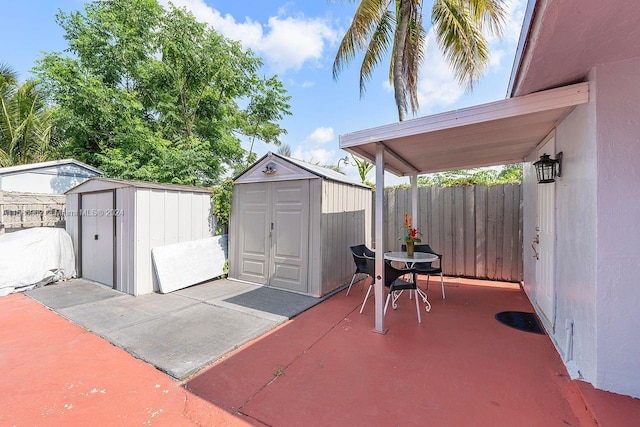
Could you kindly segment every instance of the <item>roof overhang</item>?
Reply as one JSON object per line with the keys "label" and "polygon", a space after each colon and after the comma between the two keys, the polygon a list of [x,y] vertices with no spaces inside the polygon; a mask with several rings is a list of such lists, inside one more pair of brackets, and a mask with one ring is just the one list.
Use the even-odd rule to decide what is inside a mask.
{"label": "roof overhang", "polygon": [[592,69],[597,66],[640,56],[640,27],[638,23],[640,8],[638,3],[625,0],[577,0],[567,1],[545,0],[529,0],[527,6],[520,38],[509,85],[508,96],[520,96],[585,80]]}
{"label": "roof overhang", "polygon": [[339,145],[344,150],[375,163],[377,145],[382,144],[385,149],[385,169],[399,176],[406,176],[452,170],[523,162],[526,158],[576,105],[587,103],[589,99],[588,83],[580,83],[528,95],[419,118],[341,135]]}

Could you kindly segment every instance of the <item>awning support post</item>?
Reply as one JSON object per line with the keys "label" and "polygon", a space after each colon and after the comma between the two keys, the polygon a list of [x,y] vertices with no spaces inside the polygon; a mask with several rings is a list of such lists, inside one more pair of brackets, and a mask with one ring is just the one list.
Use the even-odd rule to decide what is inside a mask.
{"label": "awning support post", "polygon": [[411,213],[413,224],[413,228],[419,229],[419,224],[418,211],[419,213],[418,204],[418,189],[417,185],[418,179],[417,172],[412,174],[410,178],[412,190],[411,197],[411,205],[412,213]]}
{"label": "awning support post", "polygon": [[379,143],[376,146],[376,177],[375,208],[375,276],[374,294],[375,312],[375,325],[374,332],[385,333],[384,324],[384,314],[383,310],[384,300],[384,252],[386,245],[384,233],[384,222],[385,218],[384,207],[384,153],[385,149],[383,144]]}

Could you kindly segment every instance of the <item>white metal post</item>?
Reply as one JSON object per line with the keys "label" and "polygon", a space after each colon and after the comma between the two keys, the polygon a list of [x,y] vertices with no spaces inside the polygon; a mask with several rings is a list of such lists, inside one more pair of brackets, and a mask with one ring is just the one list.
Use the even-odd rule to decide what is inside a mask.
{"label": "white metal post", "polygon": [[418,207],[418,192],[417,183],[418,179],[417,172],[415,172],[410,176],[412,190],[411,199],[411,210],[412,214],[413,228],[419,228]]}
{"label": "white metal post", "polygon": [[375,205],[375,251],[376,255],[375,268],[375,281],[374,292],[375,314],[375,332],[384,333],[384,317],[383,306],[384,296],[383,292],[384,288],[384,254],[386,243],[384,233],[384,223],[385,219],[384,206],[384,146],[380,143],[376,143],[376,182]]}

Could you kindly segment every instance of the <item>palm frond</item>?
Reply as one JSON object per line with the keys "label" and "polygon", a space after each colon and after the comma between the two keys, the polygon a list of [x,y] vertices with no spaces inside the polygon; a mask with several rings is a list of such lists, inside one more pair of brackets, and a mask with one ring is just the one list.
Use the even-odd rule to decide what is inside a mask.
{"label": "palm frond", "polygon": [[465,0],[475,20],[478,24],[480,29],[483,33],[492,34],[501,37],[502,35],[502,31],[506,17],[506,11],[503,0]]}
{"label": "palm frond", "polygon": [[432,23],[438,44],[442,51],[447,61],[452,67],[457,80],[462,85],[466,86],[467,90],[471,90],[484,71],[488,62],[489,51],[486,40],[470,8],[455,0],[435,0],[432,11]]}
{"label": "palm frond", "polygon": [[360,95],[362,96],[365,91],[366,82],[370,79],[374,69],[386,55],[393,41],[393,37],[395,25],[395,20],[394,15],[390,10],[385,10],[374,33],[373,34],[365,52],[361,66],[360,73]]}
{"label": "palm frond", "polygon": [[340,73],[348,63],[352,61],[358,51],[364,50],[372,36],[375,32],[387,8],[387,0],[362,0],[357,8],[353,19],[338,48],[333,65],[333,76],[336,80]]}

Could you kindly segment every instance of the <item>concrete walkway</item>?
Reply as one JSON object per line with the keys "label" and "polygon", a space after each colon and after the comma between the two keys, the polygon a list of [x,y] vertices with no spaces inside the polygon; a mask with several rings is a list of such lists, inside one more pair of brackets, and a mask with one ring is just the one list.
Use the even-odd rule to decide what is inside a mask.
{"label": "concrete walkway", "polygon": [[30,297],[67,318],[177,379],[185,379],[230,351],[270,330],[321,301],[320,299],[264,287],[226,280],[216,280],[167,294],[151,294],[134,297],[82,279],[76,279],[39,288],[25,293]]}

